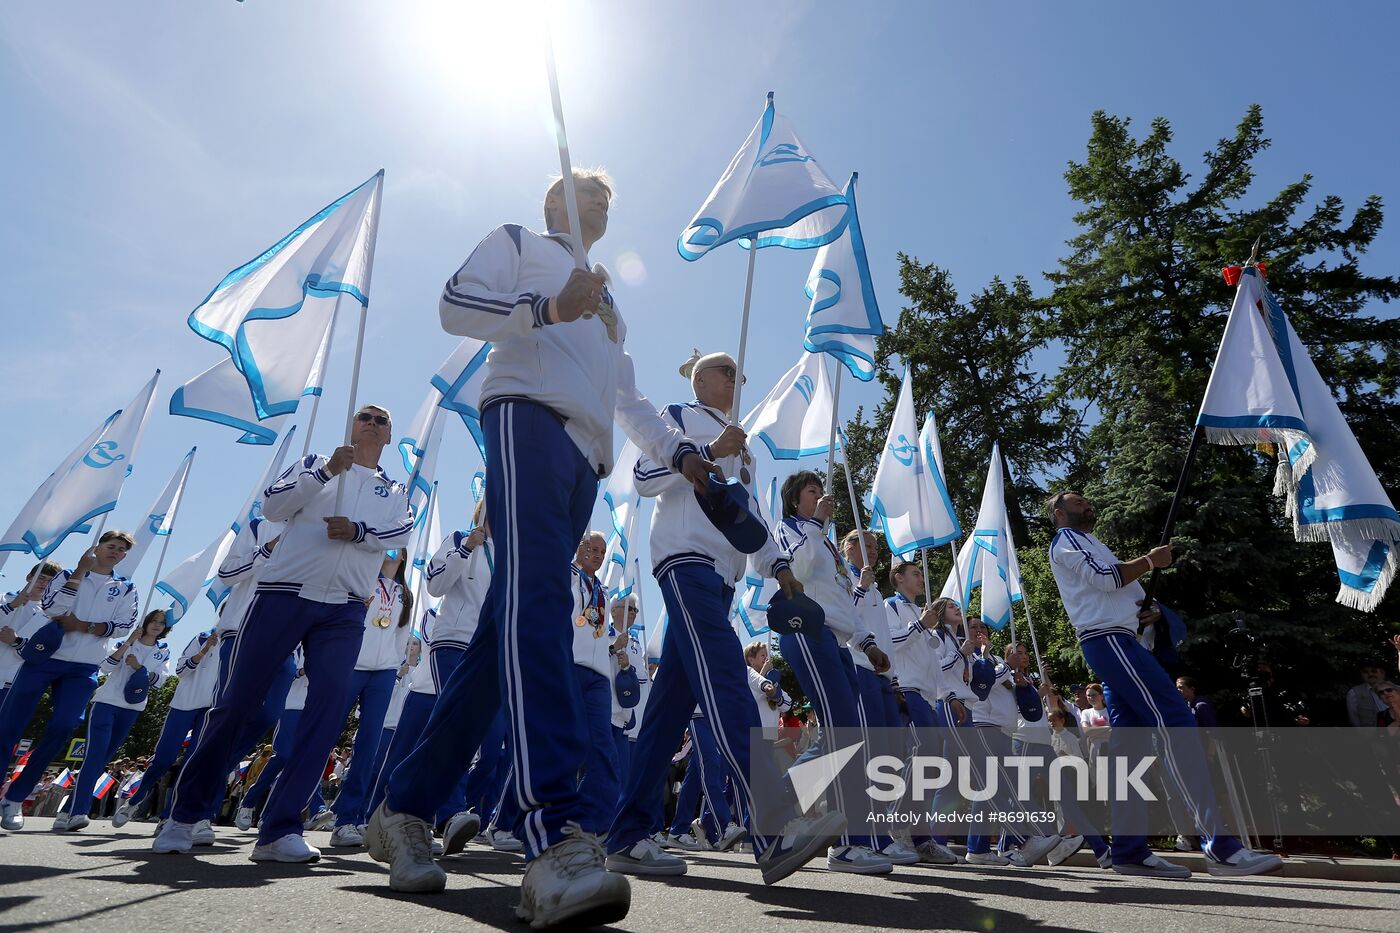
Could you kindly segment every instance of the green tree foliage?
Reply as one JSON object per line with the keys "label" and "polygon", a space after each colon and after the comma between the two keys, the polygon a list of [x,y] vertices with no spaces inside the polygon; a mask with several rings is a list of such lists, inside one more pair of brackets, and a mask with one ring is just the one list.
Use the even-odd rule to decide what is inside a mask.
{"label": "green tree foliage", "polygon": [[169,706],[178,685],[178,677],[171,676],[162,686],[150,694],[146,709],[138,718],[117,756],[129,758],[148,757],[153,753],[169,710]]}

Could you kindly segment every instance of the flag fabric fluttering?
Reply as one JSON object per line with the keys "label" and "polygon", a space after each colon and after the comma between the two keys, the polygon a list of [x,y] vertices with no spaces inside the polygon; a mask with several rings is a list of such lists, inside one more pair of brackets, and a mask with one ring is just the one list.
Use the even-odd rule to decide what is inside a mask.
{"label": "flag fabric fluttering", "polygon": [[841,235],[818,250],[804,290],[810,301],[803,344],[809,351],[828,353],[843,363],[856,379],[867,382],[873,379],[875,371],[875,339],[885,330],[876,299],[857,213],[855,190],[857,176],[853,173],[846,188],[847,222]]}
{"label": "flag fabric fluttering", "polygon": [[[734,602],[734,607],[731,611],[731,625],[742,642],[767,634],[770,629],[767,618],[770,600],[779,590],[776,581],[753,572],[752,566],[744,576],[745,590]],[[779,520],[778,493],[777,478],[772,477],[764,498],[764,506],[769,527],[774,528]]]}
{"label": "flag fabric fluttering", "polygon": [[[31,549],[24,536],[50,496],[79,460],[89,453],[101,437],[121,414],[119,410],[111,415],[82,441],[58,466],[35,491],[0,540],[0,568],[11,552],[28,553]],[[89,532],[91,527],[83,526],[74,530],[80,533]]]}
{"label": "flag fabric fluttering", "polygon": [[415,518],[415,525],[420,527],[425,516],[423,508],[436,477],[438,456],[444,423],[439,403],[442,397],[438,390],[430,387],[425,398],[398,445],[405,472],[405,482],[409,487],[410,508]]}
{"label": "flag fabric fluttering", "polygon": [[830,445],[830,429],[834,408],[834,395],[821,354],[804,352],[797,364],[781,377],[767,396],[743,419],[742,424],[749,436],[761,441],[775,459],[786,460],[827,453]]}
{"label": "flag fabric fluttering", "polygon": [[426,500],[425,518],[420,527],[419,536],[410,559],[410,565],[406,570],[406,577],[410,586],[410,591],[416,595],[426,592],[426,575],[427,565],[444,537],[441,526],[437,483],[434,483]]}
{"label": "flag fabric fluttering", "polygon": [[440,406],[459,415],[475,442],[484,460],[485,446],[480,407],[481,386],[486,374],[485,366],[492,344],[468,337],[463,340],[429,381],[441,396]]}
{"label": "flag fabric fluttering", "polygon": [[998,443],[994,443],[976,526],[959,552],[957,563],[940,595],[954,598],[966,613],[974,590],[981,590],[981,619],[989,628],[1003,629],[1012,623],[1012,604],[1022,598],[1019,567],[1010,535],[1004,496],[1004,480]]}
{"label": "flag fabric fluttering", "polygon": [[847,217],[845,197],[806,149],[788,119],[776,112],[770,91],[763,114],[703,204],[680,235],[677,247],[682,258],[692,262],[728,241],[741,240],[746,245],[812,248],[824,245],[842,234]]}
{"label": "flag fabric fluttering", "polygon": [[1286,496],[1286,513],[1293,521],[1296,540],[1330,542],[1340,583],[1337,601],[1365,612],[1376,609],[1400,568],[1400,517],[1279,302],[1269,290],[1258,269],[1246,267],[1239,276],[1238,289],[1197,422],[1209,443],[1233,445],[1276,444],[1279,460],[1274,493]]}
{"label": "flag fabric fluttering", "polygon": [[136,543],[116,566],[120,573],[129,579],[133,576],[150,545],[158,538],[169,536],[173,530],[173,522],[183,494],[196,449],[192,447],[182,460],[166,486],[133,532]]}
{"label": "flag fabric fluttering", "polygon": [[93,790],[92,796],[96,799],[103,799],[116,783],[115,778],[108,772],[104,771],[96,783]]}
{"label": "flag fabric fluttering", "polygon": [[603,498],[610,511],[612,528],[603,565],[603,582],[611,600],[623,599],[631,594],[637,582],[633,570],[635,563],[631,557],[633,544],[636,540],[641,508],[641,497],[636,485],[634,469],[640,458],[640,450],[630,438],[624,446],[604,489]]}
{"label": "flag fabric fluttering", "polygon": [[318,327],[322,330],[318,352],[308,360],[304,355],[282,365],[278,371],[279,381],[292,380],[308,361],[310,368],[304,374],[302,391],[291,403],[291,407],[281,406],[282,413],[260,420],[248,388],[248,383],[231,358],[226,358],[177,389],[170,399],[169,410],[172,415],[193,417],[234,427],[245,432],[236,442],[254,445],[270,445],[276,441],[288,412],[296,410],[302,398],[322,395],[324,387],[324,376],[332,331],[332,316],[327,313],[297,315],[287,326],[286,339],[304,348],[315,336]]}
{"label": "flag fabric fluttering", "polygon": [[46,557],[58,548],[67,536],[84,528],[91,519],[115,509],[126,478],[130,475],[146,426],[160,372],[156,370],[154,375],[103,432],[101,436],[52,489],[47,499],[21,536],[35,557]]}
{"label": "flag fabric fluttering", "polygon": [[[921,548],[940,546],[961,536],[961,529],[930,444],[915,429],[916,424],[910,371],[906,368],[887,438],[879,458],[871,495],[873,519],[882,528],[892,554],[902,557]],[[931,418],[924,424],[927,431]]]}
{"label": "flag fabric fluttering", "polygon": [[199,336],[223,346],[243,381],[253,417],[246,420],[247,405],[230,406],[225,395],[214,396],[205,390],[227,392],[227,371],[201,385],[198,398],[187,388],[181,403],[184,410],[171,412],[232,424],[258,437],[257,423],[296,411],[341,294],[367,308],[383,182],[383,170],[318,212],[258,256],[228,273],[189,316],[188,324]]}

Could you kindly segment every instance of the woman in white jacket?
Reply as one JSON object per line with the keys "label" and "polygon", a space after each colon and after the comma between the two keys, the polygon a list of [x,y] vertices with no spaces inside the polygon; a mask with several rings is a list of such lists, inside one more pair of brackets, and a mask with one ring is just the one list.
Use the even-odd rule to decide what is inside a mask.
{"label": "woman in white jacket", "polygon": [[[101,661],[101,670],[107,677],[98,688],[88,717],[87,744],[83,762],[65,811],[56,816],[53,829],[76,831],[88,826],[94,789],[106,766],[124,742],[139,715],[146,707],[150,692],[166,681],[166,665],[170,656],[168,647],[159,640],[168,629],[164,610],[155,610],[146,615],[141,625],[113,652]],[[140,684],[139,695],[133,700],[128,692],[128,683],[134,679]]]}
{"label": "woman in white jacket", "polygon": [[[819,604],[825,612],[826,623],[821,631],[780,635],[779,645],[782,656],[788,660],[804,691],[817,710],[828,746],[823,751],[832,752],[832,730],[856,730],[861,726],[857,677],[847,644],[865,654],[876,674],[889,670],[889,660],[863,622],[856,605],[855,586],[847,566],[825,534],[825,525],[833,513],[834,501],[824,493],[820,477],[812,471],[802,471],[787,478],[781,491],[784,518],[774,534],[805,594]],[[882,874],[891,871],[894,863],[872,848],[872,838],[868,833],[845,834],[828,853],[828,869],[861,874]],[[865,824],[870,802],[852,776],[859,769],[851,768],[834,784],[836,805],[852,824]]]}
{"label": "woman in white jacket", "polygon": [[329,843],[333,846],[362,846],[367,806],[374,779],[378,745],[396,680],[396,674],[405,656],[412,627],[412,597],[404,582],[404,549],[389,552],[383,561],[375,592],[368,601],[362,645],[350,683],[349,700],[343,716],[348,716],[355,703],[359,702],[359,721],[349,769],[333,807],[336,814],[335,827]]}

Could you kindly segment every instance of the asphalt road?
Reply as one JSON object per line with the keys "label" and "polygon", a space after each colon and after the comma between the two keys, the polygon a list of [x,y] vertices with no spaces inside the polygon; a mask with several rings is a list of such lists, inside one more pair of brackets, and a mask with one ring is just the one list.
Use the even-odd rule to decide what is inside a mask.
{"label": "asphalt road", "polygon": [[[669,882],[633,880],[632,913],[614,929],[640,931],[823,930],[1110,931],[1179,931],[1400,930],[1400,884],[1287,878],[1232,880],[1201,877],[1173,883],[1124,878],[1092,867],[1062,867],[1058,869],[906,868],[886,877],[866,878],[808,868],[775,887],[763,887],[749,855],[704,853],[691,858],[689,875]],[[254,834],[220,826],[218,843],[195,856],[153,855],[148,849],[152,824],[130,824],[117,832],[102,820],[78,834],[49,833],[50,820],[34,819],[22,833],[0,833],[0,930],[21,930],[236,930],[254,933],[270,930],[438,930],[486,927],[525,931],[513,916],[523,861],[476,845],[448,860],[449,890],[436,896],[400,896],[387,889],[387,870],[361,850],[330,850],[327,832],[309,834],[312,842],[323,847],[323,859],[314,866],[254,864],[248,860]]]}

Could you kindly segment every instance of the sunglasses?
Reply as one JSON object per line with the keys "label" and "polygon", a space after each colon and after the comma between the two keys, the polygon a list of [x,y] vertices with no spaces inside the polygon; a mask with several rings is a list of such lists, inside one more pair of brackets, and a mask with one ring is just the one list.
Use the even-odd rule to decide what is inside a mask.
{"label": "sunglasses", "polygon": [[[733,379],[737,378],[738,372],[735,366],[725,365],[715,365],[702,368],[699,372],[717,371],[723,374],[726,378]],[[747,381],[746,375],[743,380],[744,385]]]}
{"label": "sunglasses", "polygon": [[356,414],[355,419],[357,422],[366,423],[372,422],[378,426],[389,426],[390,420],[387,416],[374,414],[367,412],[361,412]]}
{"label": "sunglasses", "polygon": [[1377,690],[1376,692],[1379,694],[1385,694],[1392,693],[1396,692],[1397,688],[1393,687],[1385,687]]}

